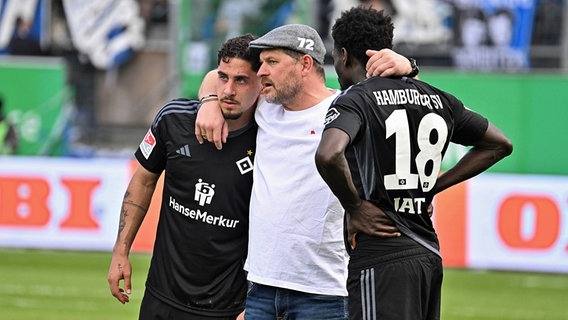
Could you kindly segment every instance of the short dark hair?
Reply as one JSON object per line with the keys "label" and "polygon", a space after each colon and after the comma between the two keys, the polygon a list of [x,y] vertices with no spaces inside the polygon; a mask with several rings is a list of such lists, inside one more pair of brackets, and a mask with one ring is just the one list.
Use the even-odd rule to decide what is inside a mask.
{"label": "short dark hair", "polygon": [[359,6],[343,12],[332,27],[332,37],[334,41],[334,47],[337,49],[345,48],[351,57],[352,56],[364,66],[370,58],[365,53],[367,49],[373,49],[378,50],[386,48],[391,49],[392,45],[394,28],[391,17],[384,14],[383,10],[379,11],[371,8],[366,8]]}
{"label": "short dark hair", "polygon": [[249,48],[249,44],[252,40],[257,39],[251,33],[231,38],[225,41],[221,46],[218,51],[218,58],[217,60],[218,64],[222,61],[227,63],[232,58],[238,58],[250,62],[252,70],[256,72],[259,70],[261,64],[259,58],[258,54],[253,53]]}

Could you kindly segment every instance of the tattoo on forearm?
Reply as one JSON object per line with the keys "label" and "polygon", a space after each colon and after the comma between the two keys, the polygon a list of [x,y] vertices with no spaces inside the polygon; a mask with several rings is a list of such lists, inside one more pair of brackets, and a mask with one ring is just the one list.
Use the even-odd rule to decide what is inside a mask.
{"label": "tattoo on forearm", "polygon": [[123,204],[120,216],[118,234],[120,235],[122,231],[126,225],[126,217],[128,216],[128,212],[124,207],[124,205]]}
{"label": "tattoo on forearm", "polygon": [[[147,211],[149,209],[132,201],[127,199],[131,194],[128,190],[125,193],[123,200],[119,222],[118,234],[120,237],[120,235],[126,226],[127,222],[126,220],[129,215],[129,211],[126,207],[127,205],[131,205],[135,207],[144,212],[144,215]],[[126,241],[125,244],[127,244]]]}
{"label": "tattoo on forearm", "polygon": [[124,209],[124,205],[131,205],[136,207],[144,212],[145,212],[149,209],[141,205],[128,200],[124,200],[123,203],[123,207]]}

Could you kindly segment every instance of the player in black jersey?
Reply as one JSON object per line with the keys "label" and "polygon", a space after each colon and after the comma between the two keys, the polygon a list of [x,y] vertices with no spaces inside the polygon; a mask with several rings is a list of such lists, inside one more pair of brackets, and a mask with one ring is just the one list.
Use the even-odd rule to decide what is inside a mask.
{"label": "player in black jersey", "polygon": [[[334,63],[343,92],[330,106],[326,119],[326,128],[316,154],[316,162],[320,173],[349,214],[368,217],[369,221],[383,210],[394,222],[403,235],[393,238],[384,238],[361,233],[356,234],[356,245],[351,251],[348,280],[350,319],[402,319],[406,320],[439,319],[442,276],[443,272],[438,240],[427,210],[435,194],[482,172],[513,151],[511,141],[487,119],[467,108],[454,96],[423,82],[405,77],[365,78],[366,48],[392,48],[393,25],[391,18],[378,11],[360,7],[344,12],[332,28]],[[440,164],[450,142],[473,147],[453,168],[440,175]]]}
{"label": "player in black jersey", "polygon": [[[164,173],[164,187],[155,244],[139,319],[234,319],[244,310],[247,285],[243,264],[247,253],[249,204],[252,182],[253,162],[257,129],[253,119],[254,108],[260,89],[260,82],[256,74],[259,64],[257,57],[249,54],[248,43],[254,39],[250,34],[227,40],[218,51],[217,94],[198,100],[177,99],[170,101],[158,113],[135,154],[140,165],[134,174],[125,193],[121,211],[119,230],[109,270],[108,280],[112,294],[122,303],[128,302],[131,291],[131,266],[128,256],[132,243],[148,209],[159,176]],[[213,100],[219,101],[230,132],[224,149],[219,151],[211,144],[200,144],[195,136],[195,120],[199,106]],[[120,280],[124,280],[124,288],[120,287]]]}

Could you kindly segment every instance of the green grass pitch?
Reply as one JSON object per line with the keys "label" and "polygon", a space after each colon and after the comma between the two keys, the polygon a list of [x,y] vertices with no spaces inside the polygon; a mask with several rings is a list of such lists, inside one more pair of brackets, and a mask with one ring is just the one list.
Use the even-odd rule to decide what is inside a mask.
{"label": "green grass pitch", "polygon": [[[131,254],[131,260],[133,267],[133,291],[130,304],[122,305],[110,295],[106,278],[111,255],[110,252],[80,252],[33,250],[0,249],[0,320],[51,320],[76,320],[137,319],[138,310],[144,289],[144,284],[150,256],[146,254]],[[444,275],[442,310],[442,319],[451,320],[506,320],[510,319],[535,320],[540,319],[553,320],[568,319],[568,274],[479,271],[447,268]]]}

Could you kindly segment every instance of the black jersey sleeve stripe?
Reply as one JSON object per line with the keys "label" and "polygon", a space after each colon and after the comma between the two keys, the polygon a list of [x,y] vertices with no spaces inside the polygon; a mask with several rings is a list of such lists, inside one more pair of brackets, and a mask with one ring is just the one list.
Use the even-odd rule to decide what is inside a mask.
{"label": "black jersey sleeve stripe", "polygon": [[198,100],[174,99],[163,106],[157,114],[152,124],[152,128],[155,129],[158,125],[161,120],[165,115],[172,114],[186,113],[187,114],[196,114],[198,110],[199,104]]}
{"label": "black jersey sleeve stripe", "polygon": [[170,101],[161,108],[158,112],[156,116],[156,119],[160,118],[162,113],[169,110],[174,109],[179,109],[191,111],[192,110],[196,113],[198,109],[199,105],[199,101],[197,100],[185,100],[175,99]]}

